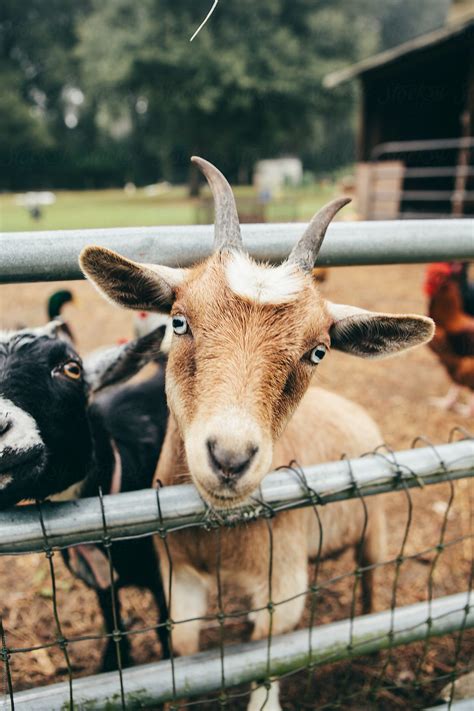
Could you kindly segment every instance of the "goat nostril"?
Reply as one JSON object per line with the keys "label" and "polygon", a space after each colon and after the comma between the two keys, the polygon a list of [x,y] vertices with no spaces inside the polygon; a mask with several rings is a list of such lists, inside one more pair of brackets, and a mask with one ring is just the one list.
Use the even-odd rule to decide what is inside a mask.
{"label": "goat nostril", "polygon": [[11,421],[7,419],[3,419],[5,420],[0,420],[0,436],[1,436],[7,433],[10,429],[12,425]]}
{"label": "goat nostril", "polygon": [[211,466],[217,475],[225,480],[236,480],[246,472],[250,465],[258,450],[258,446],[252,445],[248,446],[244,451],[240,452],[231,451],[219,446],[215,439],[208,439],[207,445]]}

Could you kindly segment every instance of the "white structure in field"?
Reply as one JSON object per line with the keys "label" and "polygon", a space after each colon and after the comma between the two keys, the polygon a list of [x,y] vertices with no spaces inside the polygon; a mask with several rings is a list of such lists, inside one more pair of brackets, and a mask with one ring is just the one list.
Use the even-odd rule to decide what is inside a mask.
{"label": "white structure in field", "polygon": [[19,206],[30,208],[36,206],[48,206],[54,204],[56,201],[56,196],[53,192],[47,191],[33,192],[29,192],[15,195],[15,203]]}
{"label": "white structure in field", "polygon": [[280,189],[285,185],[299,185],[303,177],[303,168],[301,160],[295,157],[285,157],[287,158],[271,159],[258,161],[255,165],[253,179],[253,183],[259,193],[266,192],[272,193]]}

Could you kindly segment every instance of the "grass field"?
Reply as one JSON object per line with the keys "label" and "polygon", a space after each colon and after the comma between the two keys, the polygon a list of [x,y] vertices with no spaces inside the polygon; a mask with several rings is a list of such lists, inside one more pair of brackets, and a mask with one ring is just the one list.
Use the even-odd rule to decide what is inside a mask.
{"label": "grass field", "polygon": [[[42,217],[35,221],[25,207],[17,204],[18,198],[16,194],[0,194],[0,231],[19,231],[138,226],[184,224],[195,224],[198,220],[199,200],[188,198],[185,186],[173,186],[159,194],[149,195],[143,187],[130,194],[121,189],[89,191],[56,191],[56,203],[42,208]],[[265,207],[265,220],[270,221],[284,221],[307,220],[325,201],[333,196],[336,190],[334,183],[324,183],[298,189],[288,189],[278,200]],[[252,187],[236,187],[237,202],[247,204],[257,199]],[[203,196],[208,195],[207,191],[203,190]]]}

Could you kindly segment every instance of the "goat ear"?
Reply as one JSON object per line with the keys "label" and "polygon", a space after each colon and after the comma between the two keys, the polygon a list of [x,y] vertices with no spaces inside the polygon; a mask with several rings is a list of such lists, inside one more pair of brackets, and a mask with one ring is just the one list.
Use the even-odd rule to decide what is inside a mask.
{"label": "goat ear", "polygon": [[169,312],[175,297],[175,291],[185,278],[185,270],[155,265],[137,263],[105,248],[91,246],[85,248],[81,254],[79,260],[82,271],[85,275],[107,299],[116,304],[127,308],[145,311],[152,311]]}
{"label": "goat ear", "polygon": [[118,384],[127,380],[137,373],[147,364],[161,354],[161,345],[167,327],[163,325],[144,336],[128,343],[120,345],[97,350],[87,356],[83,360],[84,375],[91,392],[97,392],[109,386]]}
{"label": "goat ear", "polygon": [[434,322],[429,318],[416,315],[396,315],[372,312],[354,307],[326,302],[332,321],[330,332],[332,348],[365,358],[381,358],[396,354],[413,347],[428,342],[434,335]]}

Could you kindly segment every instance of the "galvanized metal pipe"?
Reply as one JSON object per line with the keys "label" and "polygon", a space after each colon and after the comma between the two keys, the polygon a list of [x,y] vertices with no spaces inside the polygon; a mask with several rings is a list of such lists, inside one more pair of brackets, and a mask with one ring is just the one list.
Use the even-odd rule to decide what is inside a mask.
{"label": "galvanized metal pipe", "polygon": [[471,698],[454,701],[451,704],[447,703],[443,705],[439,705],[425,709],[424,711],[473,711],[474,707],[474,697]]}
{"label": "galvanized metal pipe", "polygon": [[[467,439],[452,444],[408,450],[389,455],[373,454],[357,459],[316,465],[304,468],[304,478],[290,470],[280,470],[267,476],[261,485],[261,500],[275,507],[285,504],[301,507],[311,505],[311,491],[328,502],[356,497],[354,482],[366,496],[398,490],[405,486],[411,487],[474,476],[474,439]],[[65,503],[47,503],[42,506],[44,522],[50,544],[59,547],[90,541],[100,541],[104,534],[100,502],[97,497]],[[154,533],[160,528],[156,493],[153,489],[104,497],[103,502],[108,534],[115,539],[128,536]],[[42,551],[45,543],[36,506],[24,506],[0,513],[0,555]],[[171,530],[183,524],[203,521],[207,509],[193,485],[167,486],[159,492],[162,529]],[[258,503],[246,512],[247,521],[264,513],[264,506]]]}
{"label": "galvanized metal pipe", "polygon": [[[440,598],[429,603],[425,602],[395,609],[393,615],[390,610],[357,618],[297,631],[272,638],[270,646],[267,639],[258,642],[226,646],[224,658],[225,686],[229,688],[255,680],[260,680],[305,668],[310,663],[318,665],[333,662],[424,639],[428,636],[440,636],[464,628],[474,627],[474,610],[472,594],[468,592]],[[142,708],[173,699],[171,663],[167,661],[127,669],[122,673],[127,710]],[[214,650],[174,660],[176,698],[195,697],[221,690],[221,658],[219,648]],[[73,680],[73,691],[75,708],[113,709],[120,708],[118,673],[109,673]],[[66,682],[15,694],[15,711],[51,711],[68,708],[69,686]],[[0,711],[10,711],[8,700],[0,703]]]}
{"label": "galvanized metal pipe", "polygon": [[[0,283],[73,279],[81,278],[77,256],[85,245],[95,244],[105,246],[137,260],[174,266],[187,266],[211,254],[213,239],[213,226],[162,226],[149,227],[6,233],[0,234]],[[445,261],[449,259],[474,259],[474,219],[454,219],[450,220],[413,220],[373,222],[337,222],[331,225],[317,262],[323,266],[364,265]],[[298,238],[302,235],[306,225],[299,223],[242,225],[244,244],[254,257],[275,262],[285,259]]]}

